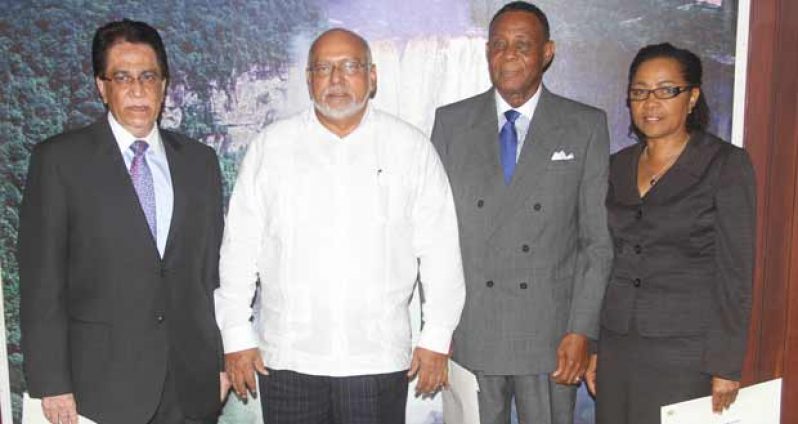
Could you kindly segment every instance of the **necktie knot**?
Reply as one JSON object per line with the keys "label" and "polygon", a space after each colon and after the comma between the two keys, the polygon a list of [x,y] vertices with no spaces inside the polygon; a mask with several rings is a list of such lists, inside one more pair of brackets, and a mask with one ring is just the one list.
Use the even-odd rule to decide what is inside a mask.
{"label": "necktie knot", "polygon": [[135,140],[131,147],[132,150],[136,156],[140,156],[144,154],[144,152],[148,149],[149,145],[146,141],[142,140]]}
{"label": "necktie knot", "polygon": [[517,111],[513,109],[509,109],[511,110],[507,110],[504,114],[506,118],[509,122],[514,124],[515,122],[521,114]]}

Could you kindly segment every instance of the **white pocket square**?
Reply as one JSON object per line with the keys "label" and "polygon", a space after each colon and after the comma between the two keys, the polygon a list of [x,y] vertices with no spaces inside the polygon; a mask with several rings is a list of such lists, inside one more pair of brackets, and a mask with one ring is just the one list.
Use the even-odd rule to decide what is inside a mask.
{"label": "white pocket square", "polygon": [[566,155],[565,151],[561,150],[554,153],[551,158],[551,161],[563,161],[572,160],[575,158],[574,157],[573,153],[567,153]]}

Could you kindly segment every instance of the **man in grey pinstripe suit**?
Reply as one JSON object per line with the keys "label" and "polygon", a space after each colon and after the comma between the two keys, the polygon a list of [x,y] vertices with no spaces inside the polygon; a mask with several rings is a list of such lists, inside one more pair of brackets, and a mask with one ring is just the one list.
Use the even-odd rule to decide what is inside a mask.
{"label": "man in grey pinstripe suit", "polygon": [[553,94],[542,84],[543,73],[555,56],[546,16],[537,6],[524,2],[511,2],[498,11],[491,22],[486,50],[493,87],[483,94],[437,109],[432,138],[451,179],[458,215],[467,291],[466,305],[453,342],[454,359],[478,375],[480,417],[484,424],[508,424],[512,401],[514,397],[521,423],[572,424],[576,387],[587,366],[588,341],[598,334],[598,313],[608,277],[612,254],[604,204],[606,194],[609,145],[606,118],[603,111]]}

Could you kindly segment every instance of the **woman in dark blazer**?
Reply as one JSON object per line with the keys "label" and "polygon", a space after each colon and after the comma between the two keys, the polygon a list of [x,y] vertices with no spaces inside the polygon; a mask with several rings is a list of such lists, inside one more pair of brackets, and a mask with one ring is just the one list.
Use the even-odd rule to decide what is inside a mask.
{"label": "woman in dark blazer", "polygon": [[709,111],[701,90],[702,65],[697,55],[666,43],[641,48],[629,69],[628,103],[632,120],[631,128],[640,142],[611,156],[609,189],[606,203],[615,252],[612,275],[601,312],[601,334],[598,346],[597,371],[588,374],[587,380],[596,393],[596,424],[647,424],[660,422],[660,406],[712,394],[713,411],[719,412],[732,404],[738,391],[750,311],[754,248],[755,206],[755,185],[752,167],[746,152],[704,131]]}

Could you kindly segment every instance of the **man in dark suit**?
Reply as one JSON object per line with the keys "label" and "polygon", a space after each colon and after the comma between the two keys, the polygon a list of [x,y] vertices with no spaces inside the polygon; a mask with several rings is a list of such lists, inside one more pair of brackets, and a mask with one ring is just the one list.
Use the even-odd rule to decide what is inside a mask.
{"label": "man in dark suit", "polygon": [[221,372],[222,343],[214,317],[212,294],[218,283],[218,255],[223,223],[220,172],[214,151],[200,143],[157,127],[169,76],[166,53],[158,32],[145,23],[126,20],[107,24],[96,31],[92,48],[95,82],[109,113],[90,126],[55,136],[37,145],[32,154],[21,213],[19,248],[22,341],[28,389],[33,397],[41,397],[44,414],[51,423],[77,423],[77,413],[102,423],[158,423],[215,422],[226,377]]}
{"label": "man in dark suit", "polygon": [[599,311],[610,268],[612,254],[604,204],[606,194],[609,146],[606,118],[602,111],[550,93],[542,84],[542,75],[555,55],[545,14],[536,5],[513,1],[498,11],[491,21],[486,51],[493,88],[482,94],[438,109],[432,134],[432,138],[451,180],[457,210],[467,290],[466,303],[453,343],[454,359],[477,374],[481,422],[485,423],[508,424],[513,397],[522,423],[572,424],[576,387],[588,364],[588,341],[597,337]]}

